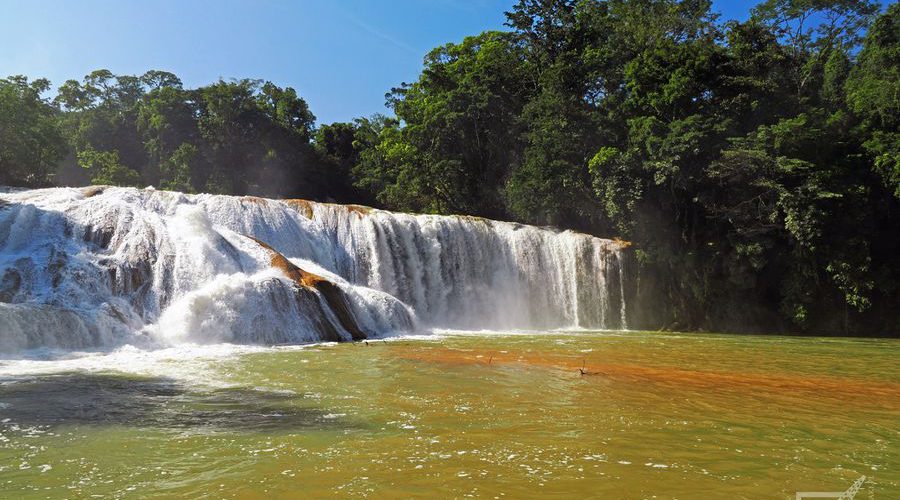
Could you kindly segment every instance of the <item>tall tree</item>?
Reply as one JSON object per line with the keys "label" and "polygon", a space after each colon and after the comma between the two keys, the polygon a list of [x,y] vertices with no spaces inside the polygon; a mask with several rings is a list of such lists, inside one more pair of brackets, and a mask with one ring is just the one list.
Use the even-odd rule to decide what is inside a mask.
{"label": "tall tree", "polygon": [[847,86],[847,100],[851,110],[861,117],[863,122],[860,129],[866,150],[873,160],[875,169],[884,180],[886,186],[893,191],[896,197],[900,198],[900,4],[894,3],[875,21],[865,40],[864,46],[858,57],[858,63],[852,71]]}
{"label": "tall tree", "polygon": [[376,183],[393,194],[381,196],[381,202],[397,208],[433,212],[458,212],[501,217],[505,213],[499,193],[505,174],[516,160],[520,130],[518,116],[531,91],[524,83],[522,54],[511,35],[497,32],[487,32],[475,37],[468,37],[459,44],[449,44],[433,50],[425,57],[425,67],[418,81],[393,89],[388,101],[405,126],[395,135],[391,127],[381,129],[385,143],[379,143],[381,161],[396,162],[394,168],[385,170],[379,163],[371,163],[372,170],[361,174],[370,184],[375,176],[383,176]]}
{"label": "tall tree", "polygon": [[56,125],[58,110],[41,96],[50,88],[50,82],[45,79],[39,79],[29,82],[25,76],[13,76],[0,80],[0,185],[32,186],[44,186],[50,183],[58,163],[67,152],[67,145]]}

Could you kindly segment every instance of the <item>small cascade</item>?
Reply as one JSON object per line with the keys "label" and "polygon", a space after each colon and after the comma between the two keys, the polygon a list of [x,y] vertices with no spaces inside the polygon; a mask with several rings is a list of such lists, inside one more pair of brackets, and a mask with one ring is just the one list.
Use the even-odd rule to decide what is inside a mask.
{"label": "small cascade", "polygon": [[0,190],[0,353],[40,348],[89,349],[126,344],[161,345],[228,342],[268,344],[347,340],[409,333],[433,327],[467,329],[623,328],[627,327],[622,244],[577,233],[469,217],[400,214],[357,206],[243,197],[186,194],[148,189],[92,187],[31,190]]}

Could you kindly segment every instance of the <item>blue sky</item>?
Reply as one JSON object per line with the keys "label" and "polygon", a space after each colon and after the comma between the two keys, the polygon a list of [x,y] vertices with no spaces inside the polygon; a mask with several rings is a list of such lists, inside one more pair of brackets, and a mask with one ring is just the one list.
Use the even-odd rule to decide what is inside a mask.
{"label": "blue sky", "polygon": [[[195,0],[129,1],[115,0],[0,0],[0,76],[24,74],[32,78],[48,77],[56,86],[67,79],[80,79],[94,69],[106,68],[117,74],[141,74],[150,68],[174,72],[190,87],[206,84],[221,78],[260,78],[294,88],[306,99],[320,124],[345,120],[384,111],[384,94],[393,86],[416,79],[421,67],[422,56],[435,46],[489,29],[503,29],[504,14],[515,0]],[[751,2],[717,0],[714,7],[727,18],[745,19]]]}

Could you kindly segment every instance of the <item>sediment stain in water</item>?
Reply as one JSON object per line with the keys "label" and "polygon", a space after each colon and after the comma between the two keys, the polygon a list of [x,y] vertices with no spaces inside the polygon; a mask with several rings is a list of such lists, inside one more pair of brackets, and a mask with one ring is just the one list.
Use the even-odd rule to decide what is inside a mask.
{"label": "sediment stain in water", "polygon": [[894,383],[823,376],[817,376],[777,373],[767,374],[748,372],[732,372],[691,370],[670,366],[655,366],[613,363],[598,359],[597,355],[576,357],[525,352],[506,351],[502,353],[492,353],[436,347],[426,349],[398,346],[396,355],[402,359],[443,364],[449,367],[466,365],[481,366],[515,366],[559,370],[586,378],[597,377],[626,382],[668,384],[698,388],[777,394],[799,391],[836,399],[858,400],[864,404],[885,406],[900,410],[900,383]]}

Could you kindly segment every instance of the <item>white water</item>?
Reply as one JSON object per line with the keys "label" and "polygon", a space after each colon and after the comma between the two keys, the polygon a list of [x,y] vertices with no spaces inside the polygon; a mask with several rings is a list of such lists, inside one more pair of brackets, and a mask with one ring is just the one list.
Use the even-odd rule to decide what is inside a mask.
{"label": "white water", "polygon": [[107,188],[96,194],[78,187],[0,192],[0,352],[11,353],[36,349],[104,349],[128,344],[153,347],[227,342],[253,344],[300,343],[327,339],[329,330],[345,340],[351,337],[323,296],[316,290],[304,290],[271,265],[271,253],[250,237],[266,243],[302,269],[323,276],[337,285],[360,329],[371,338],[440,328],[479,329],[621,328],[626,327],[622,254],[617,243],[580,234],[466,217],[400,214],[345,206],[119,188]]}

